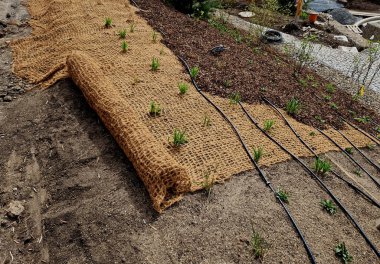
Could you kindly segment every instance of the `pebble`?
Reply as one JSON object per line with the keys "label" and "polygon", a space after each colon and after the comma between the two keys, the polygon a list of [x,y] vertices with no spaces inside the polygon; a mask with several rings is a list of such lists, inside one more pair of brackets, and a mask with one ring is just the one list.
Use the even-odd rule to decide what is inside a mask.
{"label": "pebble", "polygon": [[3,100],[5,102],[11,102],[12,101],[12,97],[8,95],[4,97]]}
{"label": "pebble", "polygon": [[13,201],[9,203],[7,211],[7,216],[10,218],[16,218],[22,214],[25,209],[21,202],[19,201]]}

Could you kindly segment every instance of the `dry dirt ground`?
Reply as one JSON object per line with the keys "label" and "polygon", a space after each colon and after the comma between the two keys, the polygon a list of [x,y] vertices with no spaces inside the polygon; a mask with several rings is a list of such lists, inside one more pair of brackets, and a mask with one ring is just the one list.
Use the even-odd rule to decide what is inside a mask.
{"label": "dry dirt ground", "polygon": [[[148,194],[121,150],[94,113],[87,104],[78,88],[69,80],[62,81],[47,90],[34,90],[21,94],[29,85],[10,74],[11,52],[7,44],[7,40],[28,34],[28,29],[22,24],[26,22],[25,3],[8,0],[0,2],[0,20],[9,21],[11,17],[22,23],[7,29],[6,36],[0,39],[0,91],[11,97],[11,102],[0,102],[0,263],[218,263],[259,263],[252,255],[249,244],[252,227],[268,241],[269,247],[263,263],[307,263],[308,259],[304,249],[281,208],[255,171],[234,177],[225,184],[215,186],[210,197],[202,192],[187,195],[183,200],[159,216],[153,209]],[[344,241],[354,258],[354,263],[378,263],[378,259],[340,209],[336,216],[330,216],[320,208],[319,201],[328,196],[295,162],[286,162],[266,169],[274,185],[284,187],[290,194],[289,207],[314,252],[319,263],[339,263],[333,252],[334,246],[340,241]],[[380,218],[380,210],[371,204],[332,176],[326,176],[326,183],[337,195],[357,219],[376,246],[380,249],[380,233],[375,226],[376,219]],[[363,173],[359,176],[354,174],[355,167],[341,154],[329,153],[328,157],[335,162],[334,168],[342,167],[342,175],[348,179],[354,179],[380,200],[379,191]],[[20,201],[24,208],[20,216],[12,219],[7,216],[7,209],[10,201]],[[380,152],[378,148],[372,151],[364,150],[376,161],[380,160]],[[355,155],[379,180],[380,174]]]}

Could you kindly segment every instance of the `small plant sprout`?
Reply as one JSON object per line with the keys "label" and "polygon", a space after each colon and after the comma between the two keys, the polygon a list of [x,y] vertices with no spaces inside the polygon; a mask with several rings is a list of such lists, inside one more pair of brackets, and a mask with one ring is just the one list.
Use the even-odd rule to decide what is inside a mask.
{"label": "small plant sprout", "polygon": [[365,146],[370,150],[374,150],[375,148],[375,144],[371,143],[369,143]]}
{"label": "small plant sprout", "polygon": [[361,123],[365,124],[369,122],[371,120],[370,117],[366,116],[362,116],[364,117],[357,117],[353,119]]}
{"label": "small plant sprout", "polygon": [[299,79],[298,81],[300,85],[304,88],[307,88],[308,84],[306,80],[302,79]]}
{"label": "small plant sprout", "polygon": [[266,132],[270,132],[270,131],[275,123],[275,121],[273,120],[266,120],[265,119],[264,124],[263,130]]}
{"label": "small plant sprout", "polygon": [[153,31],[152,36],[152,41],[153,43],[157,43],[157,37],[158,35],[156,31]]}
{"label": "small plant sprout", "polygon": [[182,95],[186,94],[189,88],[189,85],[186,83],[182,83],[182,82],[178,84],[179,92],[180,95]]}
{"label": "small plant sprout", "polygon": [[149,114],[152,116],[159,116],[161,113],[161,108],[159,104],[157,102],[153,101],[150,104],[150,109]]}
{"label": "small plant sprout", "polygon": [[175,147],[178,147],[188,142],[187,138],[186,133],[185,131],[177,130],[179,129],[174,129],[173,136],[173,142],[172,142]]}
{"label": "small plant sprout", "polygon": [[348,248],[347,250],[346,246],[344,242],[340,243],[335,247],[335,255],[339,258],[342,263],[347,264],[350,262],[352,262],[353,258],[349,253]]}
{"label": "small plant sprout", "polygon": [[105,28],[109,28],[112,27],[112,19],[108,17],[105,18],[105,23],[104,24]]}
{"label": "small plant sprout", "polygon": [[289,201],[289,194],[284,190],[280,188],[279,187],[276,193],[279,198],[282,202],[288,203]]}
{"label": "small plant sprout", "polygon": [[320,203],[324,210],[326,210],[329,214],[334,215],[337,211],[336,205],[333,202],[333,201],[326,199],[322,199]]}
{"label": "small plant sprout", "polygon": [[196,78],[198,75],[200,70],[199,67],[195,66],[196,67],[192,67],[190,70],[190,75],[192,79],[196,79]]}
{"label": "small plant sprout", "polygon": [[128,45],[126,41],[124,40],[123,40],[121,45],[122,51],[122,52],[126,53],[128,50]]}
{"label": "small plant sprout", "polygon": [[251,237],[250,244],[252,251],[252,253],[255,259],[259,259],[262,260],[264,257],[269,247],[269,245],[266,241],[259,233],[254,230],[253,223],[252,224],[252,232]]}
{"label": "small plant sprout", "polygon": [[326,91],[331,94],[335,92],[335,87],[332,83],[328,83],[326,86]]}
{"label": "small plant sprout", "polygon": [[126,29],[122,29],[124,30],[120,30],[118,34],[121,39],[125,39],[127,34],[127,33]]}
{"label": "small plant sprout", "polygon": [[211,120],[209,116],[207,115],[205,115],[203,121],[203,125],[204,127],[208,127],[211,126]]}
{"label": "small plant sprout", "polygon": [[254,159],[257,164],[262,157],[263,155],[263,148],[261,147],[257,147],[259,148],[253,148]]}
{"label": "small plant sprout", "polygon": [[313,137],[317,135],[316,134],[315,131],[313,131],[308,134]]}
{"label": "small plant sprout", "polygon": [[241,96],[239,92],[236,92],[232,93],[229,99],[230,104],[235,105],[239,103],[240,103],[241,99]]}
{"label": "small plant sprout", "polygon": [[158,58],[154,57],[152,59],[151,65],[151,69],[152,71],[156,71],[158,70],[160,65],[159,62]]}
{"label": "small plant sprout", "polygon": [[210,197],[212,190],[213,187],[215,183],[215,178],[213,177],[211,177],[211,173],[208,171],[204,174],[203,178],[202,187],[206,192],[208,197]]}
{"label": "small plant sprout", "polygon": [[335,110],[338,110],[339,108],[336,103],[332,102],[331,101],[330,106],[331,108]]}
{"label": "small plant sprout", "polygon": [[352,155],[353,153],[353,148],[352,147],[349,147],[345,148],[345,150],[348,154]]}
{"label": "small plant sprout", "polygon": [[301,106],[299,101],[297,99],[293,98],[288,102],[286,104],[286,112],[291,115],[294,115],[298,113],[300,109]]}
{"label": "small plant sprout", "polygon": [[360,177],[361,177],[361,170],[357,168],[357,169],[354,170],[354,174]]}
{"label": "small plant sprout", "polygon": [[327,161],[321,160],[318,156],[315,161],[314,168],[316,173],[321,174],[319,175],[324,175],[331,170],[331,164]]}
{"label": "small plant sprout", "polygon": [[130,32],[133,33],[135,31],[136,25],[133,21],[130,25]]}

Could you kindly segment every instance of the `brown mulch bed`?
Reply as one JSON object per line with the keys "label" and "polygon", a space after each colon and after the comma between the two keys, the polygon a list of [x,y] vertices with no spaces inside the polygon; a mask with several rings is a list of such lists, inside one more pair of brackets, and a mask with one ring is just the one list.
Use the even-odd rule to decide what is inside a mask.
{"label": "brown mulch bed", "polygon": [[377,0],[348,0],[348,5],[347,3],[346,8],[348,8],[366,11],[380,11],[380,2]]}
{"label": "brown mulch bed", "polygon": [[[311,70],[306,70],[302,78],[307,83],[306,88],[294,75],[294,66],[292,60],[265,44],[255,43],[238,42],[229,34],[220,31],[205,21],[192,18],[188,15],[183,14],[166,5],[159,0],[138,0],[137,3],[144,11],[140,13],[155,29],[163,34],[163,41],[175,54],[184,58],[192,66],[199,66],[201,70],[197,82],[202,90],[228,98],[233,93],[238,91],[241,95],[243,101],[251,103],[261,102],[261,97],[265,96],[277,105],[284,108],[287,102],[292,98],[296,98],[301,101],[302,109],[294,118],[307,124],[322,128],[327,124],[341,128],[342,124],[335,110],[331,109],[330,102],[335,103],[342,114],[364,129],[373,133],[373,124],[356,122],[353,118],[353,113],[360,117],[369,116],[375,123],[380,124],[380,118],[376,113],[359,102],[352,99],[351,95],[338,89],[332,94],[330,101],[322,99],[326,94],[326,81]],[[218,56],[211,55],[210,50],[218,44],[222,44],[229,48]]]}

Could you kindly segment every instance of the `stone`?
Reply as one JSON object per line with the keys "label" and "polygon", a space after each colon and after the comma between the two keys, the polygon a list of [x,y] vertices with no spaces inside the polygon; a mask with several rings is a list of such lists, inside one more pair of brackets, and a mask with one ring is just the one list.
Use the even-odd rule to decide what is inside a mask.
{"label": "stone", "polygon": [[12,101],[12,97],[8,95],[4,97],[3,100],[5,102],[11,102]]}
{"label": "stone", "polygon": [[3,97],[7,95],[7,91],[4,89],[0,89],[0,97]]}
{"label": "stone", "polygon": [[348,38],[346,36],[342,35],[335,35],[332,37],[336,40],[344,42],[349,42]]}
{"label": "stone", "polygon": [[19,201],[13,201],[9,203],[7,211],[7,216],[12,219],[19,217],[24,211],[25,209],[21,202]]}
{"label": "stone", "polygon": [[359,53],[358,49],[355,47],[337,46],[339,47],[337,48],[346,52],[355,53]]}
{"label": "stone", "polygon": [[253,17],[255,14],[253,12],[247,11],[243,11],[245,12],[241,12],[238,14],[240,17],[247,18]]}

